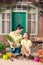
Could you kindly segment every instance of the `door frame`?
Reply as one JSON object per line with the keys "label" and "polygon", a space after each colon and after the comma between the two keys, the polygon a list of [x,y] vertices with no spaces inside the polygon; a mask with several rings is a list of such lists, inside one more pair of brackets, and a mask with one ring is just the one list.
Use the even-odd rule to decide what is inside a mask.
{"label": "door frame", "polygon": [[27,14],[27,10],[14,10],[11,12],[22,12],[26,13],[26,33],[28,30],[28,21]]}

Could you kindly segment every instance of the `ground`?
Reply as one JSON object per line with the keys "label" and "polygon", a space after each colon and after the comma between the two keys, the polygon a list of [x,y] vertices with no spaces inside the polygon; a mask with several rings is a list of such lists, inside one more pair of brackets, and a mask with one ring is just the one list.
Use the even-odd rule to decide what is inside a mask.
{"label": "ground", "polygon": [[19,58],[20,59],[13,58],[13,62],[11,59],[5,60],[4,61],[1,57],[0,61],[0,65],[43,65],[43,63],[39,62],[36,62],[33,60],[22,58],[21,59]]}

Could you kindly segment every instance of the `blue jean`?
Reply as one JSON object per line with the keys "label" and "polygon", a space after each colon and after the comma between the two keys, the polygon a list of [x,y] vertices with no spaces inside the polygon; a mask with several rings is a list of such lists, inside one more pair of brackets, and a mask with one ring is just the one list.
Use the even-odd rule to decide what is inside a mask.
{"label": "blue jean", "polygon": [[19,53],[20,55],[21,51],[21,47],[23,46],[19,45],[21,46],[16,48],[12,48],[11,47],[10,52],[15,53]]}

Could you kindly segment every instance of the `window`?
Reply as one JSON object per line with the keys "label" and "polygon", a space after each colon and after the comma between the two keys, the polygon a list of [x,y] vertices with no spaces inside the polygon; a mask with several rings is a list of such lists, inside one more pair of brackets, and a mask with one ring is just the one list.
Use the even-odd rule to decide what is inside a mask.
{"label": "window", "polygon": [[21,10],[21,5],[17,5],[17,9],[20,10]]}
{"label": "window", "polygon": [[38,20],[38,15],[37,17],[38,13],[37,15],[38,11],[39,10],[33,9],[32,8],[28,14],[28,32],[32,35],[37,35],[38,29],[38,22],[37,24]]}
{"label": "window", "polygon": [[34,34],[35,34],[36,30],[36,19],[35,21],[36,17],[36,14],[31,14],[31,33]]}
{"label": "window", "polygon": [[2,33],[9,33],[10,31],[10,13],[2,13]]}
{"label": "window", "polygon": [[23,10],[27,10],[27,6],[24,5],[22,6]]}

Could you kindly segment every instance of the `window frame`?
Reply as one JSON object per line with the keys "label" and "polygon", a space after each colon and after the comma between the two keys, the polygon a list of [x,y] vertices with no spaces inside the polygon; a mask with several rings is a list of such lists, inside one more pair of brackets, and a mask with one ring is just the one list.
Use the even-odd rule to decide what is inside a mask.
{"label": "window frame", "polygon": [[28,11],[28,15],[29,14],[31,13],[36,14],[36,32],[34,33],[30,33],[30,35],[38,35],[38,8],[36,6],[35,10],[36,9],[35,11],[30,10],[32,11]]}
{"label": "window frame", "polygon": [[[10,14],[10,17],[7,16],[8,17],[8,21],[7,22],[9,21],[10,22],[9,26],[10,25],[10,32],[12,30],[12,27],[11,27],[11,10],[6,10],[2,12],[2,14],[4,13],[4,14],[7,14],[7,15]],[[6,32],[5,33],[2,31],[2,33],[0,35],[5,35],[8,34],[9,32],[6,33]],[[4,20],[6,21],[6,19],[2,18],[2,25]],[[2,30],[4,30],[2,29]]]}

